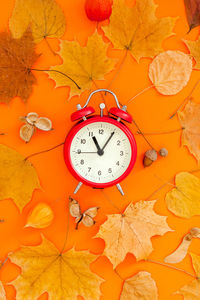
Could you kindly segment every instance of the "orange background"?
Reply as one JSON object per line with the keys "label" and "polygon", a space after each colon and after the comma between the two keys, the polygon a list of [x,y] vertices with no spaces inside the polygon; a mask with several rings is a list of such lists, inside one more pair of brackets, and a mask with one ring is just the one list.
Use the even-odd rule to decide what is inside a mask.
{"label": "orange background", "polygon": [[[30,158],[37,171],[43,189],[34,191],[31,203],[26,206],[21,214],[12,200],[8,199],[0,202],[0,219],[4,219],[5,223],[0,223],[0,259],[4,260],[9,252],[19,249],[20,245],[36,245],[41,242],[41,232],[61,250],[66,236],[68,196],[72,194],[77,182],[70,174],[64,163],[62,152],[62,146],[52,151]],[[162,147],[168,148],[169,154],[167,158],[161,158],[149,168],[144,169],[142,163],[143,153],[150,148],[140,135],[136,135],[138,147],[138,158],[134,169],[127,179],[121,183],[126,196],[121,196],[115,187],[108,188],[103,196],[101,191],[84,186],[75,197],[80,203],[82,210],[92,206],[101,206],[95,226],[89,229],[80,224],[78,232],[74,228],[74,219],[70,216],[70,232],[66,249],[70,248],[74,245],[77,250],[87,249],[93,253],[101,255],[104,248],[104,240],[93,238],[99,229],[99,225],[106,220],[106,214],[118,213],[105,196],[123,211],[131,201],[135,202],[146,199],[159,187],[180,171],[198,169],[197,162],[185,147],[180,147],[180,140],[181,132],[171,134],[148,136],[149,140],[158,151]],[[13,99],[9,105],[0,104],[0,132],[5,132],[5,136],[0,136],[0,142],[15,149],[25,156],[40,151],[50,148],[64,141],[66,135],[72,126],[70,115],[75,109],[77,103],[84,104],[89,92],[85,92],[79,97],[69,98],[69,87],[55,88],[55,84],[45,73],[35,72],[37,83],[34,87],[32,95],[26,105],[18,98]],[[200,76],[198,71],[194,70],[188,85],[177,96],[162,96],[154,88],[134,100],[129,107],[129,111],[144,132],[159,132],[177,129],[180,125],[176,117],[170,121],[169,117],[180,103],[189,93]],[[171,295],[179,288],[194,279],[184,273],[170,269],[166,267],[143,261],[136,263],[134,256],[128,254],[124,262],[116,268],[122,278],[127,278],[142,270],[150,272],[157,285],[160,299],[183,299],[180,295]],[[175,231],[166,234],[162,237],[153,237],[152,242],[154,250],[150,256],[152,260],[161,261],[178,246],[183,236],[192,227],[200,225],[200,217],[194,217],[189,220],[177,217],[168,211],[165,203],[164,195],[172,187],[168,185],[150,199],[157,199],[155,210],[158,214],[168,216],[168,224]],[[121,103],[126,101],[146,87],[151,84],[148,78],[148,66],[152,59],[141,59],[138,65],[129,54],[122,69],[110,88],[116,93]],[[164,41],[163,45],[164,49],[176,49],[189,53],[182,39],[196,39],[200,30],[196,28],[187,36],[188,27],[185,14],[183,0],[157,0],[158,7],[156,13],[158,17],[170,16],[178,17],[174,29],[175,35]],[[84,0],[57,0],[66,15],[67,29],[63,39],[77,40],[84,46],[88,37],[96,30],[96,24],[88,20],[84,11]],[[100,256],[91,266],[92,270],[106,280],[101,286],[101,300],[118,299],[122,286],[122,281],[113,270],[112,265],[105,256]],[[19,129],[22,123],[18,118],[32,111],[36,112],[41,116],[49,117],[52,121],[54,130],[50,132],[37,131],[30,143],[26,144],[19,138]],[[42,230],[24,228],[28,212],[40,201],[48,203],[53,209],[55,213],[55,219],[49,228]],[[5,287],[8,300],[15,299],[15,288],[8,283],[19,274],[21,269],[8,261],[0,271],[0,277]],[[62,62],[60,57],[52,55],[44,40],[37,47],[37,52],[42,54],[34,67],[46,69]],[[1,1],[0,8],[0,31],[8,30],[8,21],[13,9],[14,0]],[[123,56],[123,52],[115,50],[109,47],[108,56],[120,59],[114,71],[106,76],[106,80],[97,82],[98,87],[106,87],[112,79]],[[189,254],[185,259],[176,266],[194,274]],[[199,254],[200,240],[194,239],[189,251]],[[59,50],[59,41],[55,39],[48,39],[54,50]],[[101,101],[100,96],[95,96],[92,104],[98,109],[98,105]],[[109,107],[114,105],[112,98],[108,94],[106,97]],[[194,99],[198,101],[199,86],[194,93]],[[48,299],[47,294],[43,294],[39,299]],[[136,132],[136,128],[131,124],[131,131]],[[134,4],[129,0],[128,4]]]}

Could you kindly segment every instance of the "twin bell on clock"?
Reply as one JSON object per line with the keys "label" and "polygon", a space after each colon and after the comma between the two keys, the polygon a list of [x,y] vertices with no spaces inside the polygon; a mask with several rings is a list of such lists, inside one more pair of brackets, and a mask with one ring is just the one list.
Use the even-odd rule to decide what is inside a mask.
{"label": "twin bell on clock", "polygon": [[[124,194],[120,182],[130,173],[135,163],[137,154],[137,148],[135,139],[131,131],[125,124],[125,122],[132,123],[132,116],[126,112],[126,106],[121,107],[115,94],[109,90],[105,89],[98,89],[91,93],[83,107],[79,103],[77,106],[77,111],[71,115],[71,120],[77,122],[67,135],[64,146],[64,158],[68,168],[71,173],[79,182],[74,192],[75,194],[79,190],[83,183],[91,187],[101,189],[115,185],[123,196]],[[104,115],[105,103],[100,104],[100,115],[91,115],[95,112],[94,108],[88,105],[92,96],[99,92],[107,92],[113,95],[116,103],[116,107],[113,107],[109,110],[108,115]]]}

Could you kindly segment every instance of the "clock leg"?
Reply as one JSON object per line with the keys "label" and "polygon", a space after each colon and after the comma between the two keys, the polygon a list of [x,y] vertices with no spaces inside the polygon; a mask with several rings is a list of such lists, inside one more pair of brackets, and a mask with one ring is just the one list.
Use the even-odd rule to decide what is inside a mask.
{"label": "clock leg", "polygon": [[123,197],[124,195],[124,193],[121,186],[119,185],[121,184],[117,184],[116,186],[119,191],[120,192]]}
{"label": "clock leg", "polygon": [[79,190],[81,187],[83,183],[81,182],[80,181],[74,191],[74,194],[76,194]]}

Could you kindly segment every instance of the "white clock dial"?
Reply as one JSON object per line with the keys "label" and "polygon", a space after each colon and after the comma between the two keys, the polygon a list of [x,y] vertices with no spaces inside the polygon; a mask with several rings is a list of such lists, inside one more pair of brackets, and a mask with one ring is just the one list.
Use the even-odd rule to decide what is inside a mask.
{"label": "white clock dial", "polygon": [[131,146],[128,138],[124,132],[118,127],[113,124],[105,122],[94,122],[80,129],[74,137],[71,145],[70,152],[71,160],[73,167],[78,174],[87,180],[96,183],[107,183],[118,179],[126,170],[130,164],[132,153]]}

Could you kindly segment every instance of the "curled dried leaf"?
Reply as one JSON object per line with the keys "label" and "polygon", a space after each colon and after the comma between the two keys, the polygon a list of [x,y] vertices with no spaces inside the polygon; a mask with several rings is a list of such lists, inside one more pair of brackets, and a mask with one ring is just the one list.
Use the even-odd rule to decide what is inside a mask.
{"label": "curled dried leaf", "polygon": [[35,130],[34,126],[33,126],[29,124],[27,124],[23,125],[20,129],[20,137],[27,143],[29,142],[33,135]]}
{"label": "curled dried leaf", "polygon": [[42,228],[46,228],[47,227],[52,223],[54,216],[54,214],[50,206],[45,203],[38,203],[40,204],[36,205],[34,209],[32,210],[27,219],[27,222],[26,227]]}
{"label": "curled dried leaf", "polygon": [[29,112],[25,118],[25,121],[31,125],[35,125],[33,124],[37,121],[38,117],[38,114],[34,112],[30,112],[30,114]]}
{"label": "curled dried leaf", "polygon": [[42,117],[38,118],[35,122],[35,127],[36,127],[41,130],[46,131],[48,131],[52,129],[52,124],[51,120],[45,117]]}
{"label": "curled dried leaf", "polygon": [[149,77],[152,82],[159,93],[166,95],[174,95],[181,91],[187,84],[190,78],[192,70],[192,60],[190,56],[180,51],[173,51],[169,50],[162,53],[155,57],[150,65],[149,70]]}

